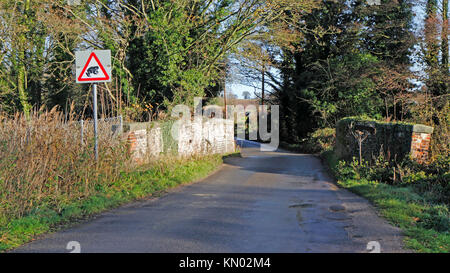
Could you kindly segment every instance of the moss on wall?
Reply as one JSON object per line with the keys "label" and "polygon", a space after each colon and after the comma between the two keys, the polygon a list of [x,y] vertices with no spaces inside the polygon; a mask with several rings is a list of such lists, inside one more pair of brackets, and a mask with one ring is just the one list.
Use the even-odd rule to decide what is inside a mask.
{"label": "moss on wall", "polygon": [[410,154],[412,145],[412,138],[413,132],[431,134],[434,128],[428,126],[396,122],[397,123],[380,122],[372,120],[350,117],[352,118],[345,118],[339,121],[336,126],[336,154],[342,159],[350,160],[354,157],[359,157],[359,147],[358,142],[351,132],[351,124],[360,127],[370,127],[375,128],[375,133],[370,135],[362,143],[362,157],[366,160],[370,161],[382,154],[384,155],[387,160],[394,160],[399,161]]}
{"label": "moss on wall", "polygon": [[173,120],[168,120],[163,122],[159,123],[162,133],[163,153],[166,154],[174,154],[172,155],[178,154],[178,141],[173,138],[172,135],[172,128],[173,124],[177,121]]}

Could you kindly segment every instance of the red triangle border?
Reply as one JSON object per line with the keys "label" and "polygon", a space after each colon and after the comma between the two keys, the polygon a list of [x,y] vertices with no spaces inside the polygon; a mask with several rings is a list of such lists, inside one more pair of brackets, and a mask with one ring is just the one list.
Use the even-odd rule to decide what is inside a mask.
{"label": "red triangle border", "polygon": [[[87,61],[84,68],[83,69],[78,78],[78,81],[82,82],[83,81],[106,81],[110,79],[110,77],[107,73],[102,64],[94,52],[92,52]],[[96,78],[82,79],[82,77],[87,69],[90,62],[93,57],[99,65],[101,69],[105,76],[106,77]]]}

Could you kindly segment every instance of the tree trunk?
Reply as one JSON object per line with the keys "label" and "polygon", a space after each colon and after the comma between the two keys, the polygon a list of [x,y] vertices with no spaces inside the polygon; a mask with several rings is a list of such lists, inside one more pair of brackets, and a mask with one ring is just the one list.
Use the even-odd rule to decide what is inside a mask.
{"label": "tree trunk", "polygon": [[[27,82],[26,69],[24,63],[20,64],[19,72],[17,76],[17,81],[19,97],[20,102],[24,112],[24,114],[27,120],[29,118],[31,106],[28,101],[28,97],[26,93],[27,87]],[[23,59],[20,61],[23,62]]]}
{"label": "tree trunk", "polygon": [[265,65],[263,62],[262,69],[262,84],[261,89],[262,87],[261,100],[261,104],[264,105],[265,91]]}
{"label": "tree trunk", "polygon": [[389,117],[389,111],[387,99],[387,96],[385,96],[384,100],[385,104],[386,116],[386,121]]}
{"label": "tree trunk", "polygon": [[449,50],[448,29],[448,0],[442,0],[442,5],[443,3],[442,9],[443,13],[442,14],[442,30],[441,34],[442,40],[441,44],[442,58],[442,62],[441,64],[444,80],[443,88],[446,90],[442,90],[442,94],[447,94],[448,90],[448,82],[445,81],[446,78],[449,73]]}
{"label": "tree trunk", "polygon": [[426,11],[427,15],[425,21],[425,42],[426,46],[425,53],[425,60],[428,67],[428,77],[427,86],[431,91],[432,95],[440,95],[440,90],[438,74],[439,70],[439,45],[437,29],[438,28],[437,21],[437,0],[427,0]]}
{"label": "tree trunk", "polygon": [[396,107],[396,99],[394,94],[393,97],[393,120],[396,121],[397,119],[396,110],[397,112]]}
{"label": "tree trunk", "polygon": [[[21,48],[19,52],[19,58],[17,80],[17,85],[19,96],[19,100],[23,109],[26,119],[28,119],[30,115],[31,106],[29,103],[27,93],[27,76],[25,62],[25,46],[27,39],[25,33],[21,33],[20,38]],[[25,18],[27,18],[27,13],[30,8],[30,0],[27,0],[24,8]]]}

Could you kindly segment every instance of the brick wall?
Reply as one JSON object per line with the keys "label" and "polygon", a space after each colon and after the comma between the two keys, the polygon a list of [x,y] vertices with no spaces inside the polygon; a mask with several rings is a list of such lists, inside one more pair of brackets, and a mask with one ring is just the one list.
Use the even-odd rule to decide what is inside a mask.
{"label": "brick wall", "polygon": [[129,150],[130,152],[133,156],[136,161],[143,161],[143,160],[146,156],[148,143],[147,142],[147,132],[144,128],[140,130],[132,131],[127,134],[127,143],[129,146]]}
{"label": "brick wall", "polygon": [[427,160],[433,128],[431,127],[419,124],[393,123],[386,123],[371,121],[359,120],[350,118],[346,118],[339,121],[336,127],[336,154],[342,159],[350,160],[354,157],[359,158],[359,147],[358,142],[351,132],[350,126],[361,128],[373,128],[374,134],[369,135],[362,143],[362,155],[365,160],[370,161],[377,157],[382,153],[387,160],[394,160],[399,161],[408,156],[419,162],[423,162]]}
{"label": "brick wall", "polygon": [[[163,137],[163,130],[171,130],[171,126],[162,126],[156,123],[133,123],[124,125],[124,131],[132,158],[138,163],[143,163],[153,158],[157,158],[164,150],[164,145],[168,145],[168,143],[164,143],[164,139],[176,142],[176,153],[181,157],[187,157],[198,154],[221,154],[230,153],[235,151],[234,133],[234,125],[232,120],[216,119],[209,119],[202,122],[185,124],[178,127],[178,139],[175,140]],[[171,133],[169,131],[165,134]]]}
{"label": "brick wall", "polygon": [[411,152],[411,157],[417,161],[422,163],[423,162],[427,161],[431,138],[431,133],[425,133],[414,132],[412,133]]}

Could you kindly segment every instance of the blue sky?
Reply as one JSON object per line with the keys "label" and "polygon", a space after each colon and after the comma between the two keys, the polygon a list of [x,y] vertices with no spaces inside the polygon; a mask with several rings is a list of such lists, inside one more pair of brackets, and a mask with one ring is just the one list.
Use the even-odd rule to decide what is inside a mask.
{"label": "blue sky", "polygon": [[239,97],[239,98],[243,98],[243,92],[247,91],[251,94],[252,98],[254,95],[254,91],[255,91],[253,87],[248,86],[237,83],[227,83],[227,90],[228,90]]}

